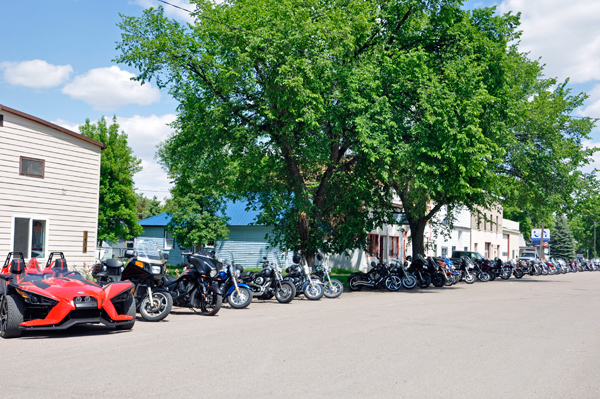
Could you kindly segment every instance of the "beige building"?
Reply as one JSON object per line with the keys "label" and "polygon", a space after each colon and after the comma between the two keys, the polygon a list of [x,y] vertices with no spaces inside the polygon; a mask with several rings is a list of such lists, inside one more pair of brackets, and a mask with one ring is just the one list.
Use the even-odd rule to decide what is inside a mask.
{"label": "beige building", "polygon": [[0,105],[0,259],[4,259],[8,252],[22,252],[27,261],[37,257],[40,264],[46,260],[50,252],[64,252],[69,266],[90,265],[94,262],[98,214],[100,162],[101,152],[105,145],[76,133],[28,114]]}
{"label": "beige building", "polygon": [[520,241],[522,237],[519,228],[520,227],[518,222],[512,221],[507,219],[503,219],[503,237],[502,250],[501,257],[503,261],[516,260],[519,256],[519,250],[521,245]]}
{"label": "beige building", "polygon": [[499,205],[492,209],[483,209],[478,212],[471,213],[471,251],[478,252],[486,258],[494,259],[501,256],[501,250],[503,235],[503,208]]}

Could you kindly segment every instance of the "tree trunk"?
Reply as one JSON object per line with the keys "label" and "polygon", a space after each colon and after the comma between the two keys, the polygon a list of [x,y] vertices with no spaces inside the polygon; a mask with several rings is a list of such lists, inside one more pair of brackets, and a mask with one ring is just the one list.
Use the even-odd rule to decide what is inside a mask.
{"label": "tree trunk", "polygon": [[310,226],[307,214],[303,212],[299,214],[298,223],[298,227],[300,242],[300,253],[305,257],[309,267],[314,267],[314,253],[309,253]]}
{"label": "tree trunk", "polygon": [[425,255],[424,233],[427,221],[422,218],[411,222],[409,218],[409,225],[411,230],[412,250],[412,255],[413,259],[417,259],[417,254]]}

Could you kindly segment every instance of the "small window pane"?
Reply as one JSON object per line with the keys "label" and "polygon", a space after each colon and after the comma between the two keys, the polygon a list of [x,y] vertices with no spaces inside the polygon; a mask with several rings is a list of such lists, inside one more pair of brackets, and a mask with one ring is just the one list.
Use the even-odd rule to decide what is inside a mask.
{"label": "small window pane", "polygon": [[173,247],[173,241],[174,243],[172,232],[166,231],[165,232],[165,244],[164,249],[172,249]]}
{"label": "small window pane", "polygon": [[44,176],[44,160],[37,160],[25,158],[21,157],[21,174],[26,175],[40,177]]}
{"label": "small window pane", "polygon": [[14,229],[14,233],[13,252],[21,252],[27,258],[29,254],[28,252],[29,230],[29,225],[30,219],[26,218],[15,218]]}
{"label": "small window pane", "polygon": [[33,258],[45,258],[46,228],[46,220],[33,220],[32,227],[32,233],[31,256]]}

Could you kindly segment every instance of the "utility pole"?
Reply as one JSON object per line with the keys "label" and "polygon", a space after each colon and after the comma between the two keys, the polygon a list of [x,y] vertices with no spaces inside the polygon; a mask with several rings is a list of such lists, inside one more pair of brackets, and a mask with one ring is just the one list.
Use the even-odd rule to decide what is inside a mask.
{"label": "utility pole", "polygon": [[594,256],[595,260],[597,256],[596,253],[596,221],[594,221]]}
{"label": "utility pole", "polygon": [[542,224],[540,242],[540,259],[544,260],[544,245],[543,247],[544,241],[544,221],[542,218]]}

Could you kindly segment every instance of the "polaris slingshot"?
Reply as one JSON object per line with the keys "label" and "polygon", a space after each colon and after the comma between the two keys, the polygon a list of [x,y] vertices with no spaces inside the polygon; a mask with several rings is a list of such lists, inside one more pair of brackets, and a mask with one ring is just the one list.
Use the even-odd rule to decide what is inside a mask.
{"label": "polaris slingshot", "polygon": [[66,329],[76,324],[101,324],[118,329],[131,329],[135,322],[135,304],[132,294],[134,286],[129,282],[117,282],[101,287],[86,279],[77,272],[69,271],[63,253],[57,252],[50,253],[45,269],[40,269],[37,259],[33,258],[26,266],[22,252],[10,252],[7,257],[3,267],[0,271],[0,336],[4,338],[19,337],[25,330],[59,330]]}

